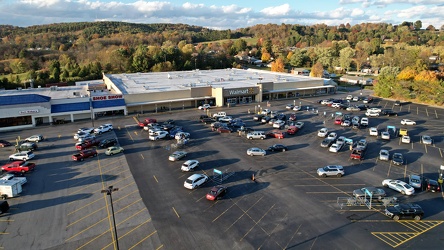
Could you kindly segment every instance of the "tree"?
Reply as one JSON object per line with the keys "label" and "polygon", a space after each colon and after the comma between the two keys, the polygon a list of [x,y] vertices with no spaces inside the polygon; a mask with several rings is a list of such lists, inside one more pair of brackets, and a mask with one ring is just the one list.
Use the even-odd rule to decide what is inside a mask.
{"label": "tree", "polygon": [[340,67],[344,70],[349,70],[352,62],[355,55],[355,50],[349,47],[347,47],[340,50],[339,61],[339,63]]}
{"label": "tree", "polygon": [[247,44],[245,40],[241,39],[236,39],[238,40],[235,40],[232,46],[233,51],[234,49],[234,54],[236,54],[243,51],[247,48]]}
{"label": "tree", "polygon": [[418,20],[414,23],[414,29],[418,31],[419,30],[422,28],[422,21]]}
{"label": "tree", "polygon": [[148,72],[150,68],[149,62],[148,51],[147,47],[144,45],[139,45],[136,50],[133,56],[132,65],[132,66],[136,72]]}
{"label": "tree", "polygon": [[405,69],[400,72],[397,76],[397,79],[400,80],[408,81],[412,81],[418,73],[417,71],[409,67],[406,67]]}
{"label": "tree", "polygon": [[392,90],[396,82],[396,78],[400,71],[399,68],[395,67],[383,67],[380,71],[377,82],[374,85],[374,91],[375,95],[385,98],[390,97],[393,95]]}
{"label": "tree", "polygon": [[293,54],[290,59],[290,65],[294,67],[299,67],[303,66],[305,56],[304,55],[300,49],[296,49],[293,53]]}
{"label": "tree", "polygon": [[264,63],[265,62],[269,61],[271,57],[270,53],[266,52],[264,53],[262,53],[261,59]]}
{"label": "tree", "polygon": [[324,70],[323,66],[320,62],[316,62],[318,63],[315,63],[311,69],[310,76],[315,77],[322,77],[323,75]]}
{"label": "tree", "polygon": [[284,65],[282,58],[277,58],[279,59],[275,59],[277,60],[273,62],[271,64],[271,71],[276,72],[285,72]]}

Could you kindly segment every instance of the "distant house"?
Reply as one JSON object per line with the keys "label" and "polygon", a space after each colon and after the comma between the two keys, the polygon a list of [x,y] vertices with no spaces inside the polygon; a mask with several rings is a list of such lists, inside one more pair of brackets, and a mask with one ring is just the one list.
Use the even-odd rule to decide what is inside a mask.
{"label": "distant house", "polygon": [[292,74],[307,76],[309,76],[310,72],[311,71],[303,68],[293,68],[291,71]]}
{"label": "distant house", "polygon": [[344,82],[355,85],[357,84],[368,85],[373,85],[373,80],[372,78],[368,78],[366,79],[362,77],[358,76],[345,75],[339,78],[341,79],[338,79],[342,82]]}

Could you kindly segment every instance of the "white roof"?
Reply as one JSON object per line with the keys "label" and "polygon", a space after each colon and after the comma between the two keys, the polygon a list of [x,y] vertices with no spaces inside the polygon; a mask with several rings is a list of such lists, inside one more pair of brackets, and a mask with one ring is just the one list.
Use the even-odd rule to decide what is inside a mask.
{"label": "white roof", "polygon": [[276,83],[283,82],[302,82],[313,81],[314,85],[319,86],[319,81],[323,79],[285,73],[281,73],[250,69],[246,70],[240,69],[219,69],[217,70],[201,70],[185,71],[163,72],[136,73],[132,74],[112,74],[106,75],[119,89],[124,94],[130,94],[160,92],[184,90],[188,90],[195,87],[205,87],[209,86],[216,87],[222,87],[226,89],[252,87],[257,85],[257,83],[272,82]]}

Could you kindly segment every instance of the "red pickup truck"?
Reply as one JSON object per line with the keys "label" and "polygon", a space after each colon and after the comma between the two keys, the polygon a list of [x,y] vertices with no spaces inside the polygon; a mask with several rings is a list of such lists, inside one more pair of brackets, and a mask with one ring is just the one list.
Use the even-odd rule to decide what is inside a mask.
{"label": "red pickup truck", "polygon": [[35,166],[36,166],[35,163],[33,163],[25,161],[16,161],[6,164],[3,166],[1,168],[2,171],[13,172],[23,172],[21,173],[28,172],[34,170]]}
{"label": "red pickup truck", "polygon": [[95,146],[99,145],[100,141],[94,138],[93,139],[84,141],[84,142],[78,143],[77,142],[75,146],[77,150],[84,150],[92,147]]}
{"label": "red pickup truck", "polygon": [[139,127],[143,128],[147,125],[153,123],[157,123],[157,120],[153,118],[146,118],[145,120],[141,121],[140,120],[138,124],[139,126]]}
{"label": "red pickup truck", "polygon": [[354,159],[363,160],[364,158],[364,152],[365,152],[364,150],[354,149],[353,148],[351,155],[350,154],[350,159]]}
{"label": "red pickup truck", "polygon": [[78,152],[77,154],[73,154],[72,157],[73,160],[76,161],[82,161],[86,158],[91,157],[96,157],[97,155],[97,151],[94,149],[86,149],[88,150],[83,150]]}

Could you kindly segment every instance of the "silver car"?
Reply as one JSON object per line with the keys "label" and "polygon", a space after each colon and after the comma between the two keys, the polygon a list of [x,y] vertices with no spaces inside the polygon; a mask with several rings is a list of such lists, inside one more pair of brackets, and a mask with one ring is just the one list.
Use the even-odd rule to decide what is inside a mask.
{"label": "silver car", "polygon": [[423,144],[429,145],[433,144],[433,141],[431,137],[427,135],[423,135],[421,138],[422,145]]}
{"label": "silver car", "polygon": [[335,165],[328,165],[330,166],[326,166],[317,170],[317,174],[321,177],[334,176],[341,177],[345,174],[343,166]]}
{"label": "silver car", "polygon": [[379,155],[379,160],[388,161],[389,161],[389,155],[390,155],[388,150],[382,149],[381,148]]}
{"label": "silver car", "polygon": [[251,148],[247,150],[247,155],[252,156],[261,155],[259,156],[264,156],[266,155],[266,151],[262,149],[258,148]]}

